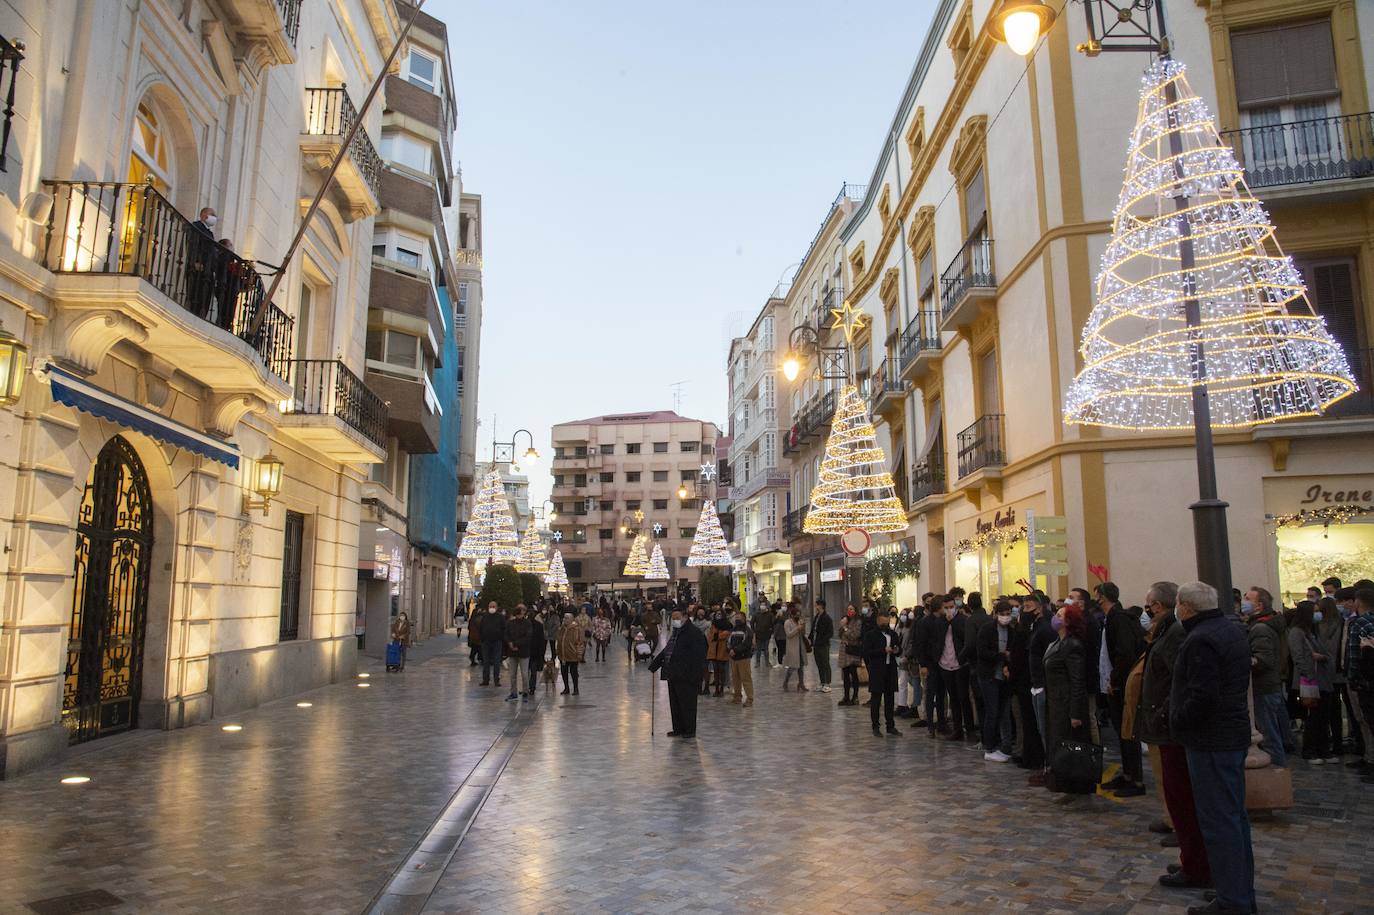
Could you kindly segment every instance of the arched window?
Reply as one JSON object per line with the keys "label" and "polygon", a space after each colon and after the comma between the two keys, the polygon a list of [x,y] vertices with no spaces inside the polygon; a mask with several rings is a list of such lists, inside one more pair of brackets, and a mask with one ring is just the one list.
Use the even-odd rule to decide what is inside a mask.
{"label": "arched window", "polygon": [[146,100],[138,105],[131,145],[128,182],[141,184],[150,181],[159,192],[168,195],[174,185],[174,177],[171,144],[165,125],[153,107]]}

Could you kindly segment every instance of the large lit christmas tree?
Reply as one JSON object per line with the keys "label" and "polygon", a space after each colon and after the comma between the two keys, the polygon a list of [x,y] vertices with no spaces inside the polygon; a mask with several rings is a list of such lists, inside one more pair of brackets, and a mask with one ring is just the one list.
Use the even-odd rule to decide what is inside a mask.
{"label": "large lit christmas tree", "polygon": [[1204,382],[1213,427],[1245,427],[1289,417],[1317,414],[1356,389],[1344,352],[1309,305],[1301,276],[1279,247],[1267,211],[1248,189],[1232,149],[1220,140],[1207,106],[1187,85],[1184,65],[1167,59],[1155,62],[1144,74],[1137,122],[1130,141],[1124,181],[1098,277],[1097,300],[1082,334],[1084,366],[1066,393],[1065,418],[1068,422],[1132,429],[1193,430],[1193,385]]}
{"label": "large lit christmas tree", "polygon": [[527,527],[520,545],[520,557],[516,564],[517,570],[524,573],[530,573],[543,576],[548,574],[550,569],[549,562],[544,551],[544,544],[534,523],[530,523]]}
{"label": "large lit christmas tree", "polygon": [[670,577],[661,545],[655,543],[648,566],[643,577],[647,580],[667,581]]}
{"label": "large lit christmas tree", "polygon": [[458,554],[459,558],[475,560],[480,567],[490,563],[514,563],[520,559],[519,544],[510,515],[504,489],[498,471],[492,471],[486,477]]}
{"label": "large lit christmas tree", "polygon": [[467,561],[460,560],[457,586],[460,591],[464,591],[473,590],[473,582]]}
{"label": "large lit christmas tree", "polygon": [[713,500],[705,499],[703,504],[691,549],[685,564],[691,567],[704,566],[727,566],[732,564],[732,558],[725,540],[717,512]]}
{"label": "large lit christmas tree", "polygon": [[621,574],[628,577],[639,577],[644,575],[648,568],[648,555],[646,545],[646,535],[641,532],[633,540],[630,553]]}
{"label": "large lit christmas tree", "polygon": [[905,530],[909,527],[905,510],[896,494],[892,475],[885,467],[887,457],[876,441],[876,433],[862,399],[855,384],[847,384],[842,388],[816,483],[810,495],[810,509],[802,527],[807,534],[839,534],[851,528],[858,528],[870,533]]}
{"label": "large lit christmas tree", "polygon": [[546,577],[547,586],[550,593],[564,593],[568,591],[569,583],[564,562],[560,550],[554,550]]}

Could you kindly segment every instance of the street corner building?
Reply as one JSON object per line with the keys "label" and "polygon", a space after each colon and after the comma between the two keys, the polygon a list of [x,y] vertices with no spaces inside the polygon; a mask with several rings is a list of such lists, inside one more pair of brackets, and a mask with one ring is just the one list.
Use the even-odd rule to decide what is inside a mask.
{"label": "street corner building", "polygon": [[[60,759],[71,745],[136,728],[180,728],[354,675],[359,649],[380,650],[390,616],[407,609],[423,637],[449,616],[462,490],[471,491],[477,338],[480,325],[480,197],[463,194],[450,149],[457,117],[444,24],[422,13],[385,71],[414,7],[400,0],[150,0],[141,4],[8,0],[0,3],[0,93],[7,101],[0,164],[0,338],[5,378],[0,417],[0,509],[5,547],[0,625],[0,778]],[[288,265],[281,262],[338,154],[341,162]],[[409,481],[446,496],[412,513]],[[410,463],[421,454],[442,456],[446,469]],[[366,91],[385,70],[381,92],[365,109]]]}
{"label": "street corner building", "polygon": [[[846,344],[829,311],[846,301],[868,317],[851,342],[852,376],[865,396],[910,526],[906,531],[875,536],[867,558],[905,553],[893,595],[903,607],[956,585],[993,594],[1015,592],[1025,580],[1059,595],[1106,569],[1128,595],[1140,596],[1154,579],[1187,577],[1194,564],[1190,503],[1196,480],[1192,432],[1128,432],[1064,423],[1065,392],[1082,366],[1081,335],[1096,300],[1096,275],[1111,234],[1147,54],[1076,54],[1089,35],[1077,8],[1060,14],[1028,60],[997,44],[987,26],[995,4],[981,0],[940,0],[867,184],[842,186],[782,297],[788,324],[777,329],[810,341],[812,357],[791,387],[780,393],[783,466],[791,478],[781,530],[792,559],[791,589],[799,599],[853,597],[843,583],[853,572],[835,537],[808,535],[802,529],[839,388],[824,353]],[[1374,4],[1346,0],[1168,3],[1172,53],[1209,109],[1307,287],[1307,299],[1342,349],[1359,388],[1319,415],[1240,429],[1217,428],[1216,463],[1228,517],[1235,584],[1263,584],[1291,602],[1326,574],[1355,579],[1367,572],[1374,549],[1374,323],[1374,120],[1367,91],[1374,82]],[[1053,559],[1030,566],[1037,517],[1052,519]],[[741,356],[732,348],[732,380]]]}

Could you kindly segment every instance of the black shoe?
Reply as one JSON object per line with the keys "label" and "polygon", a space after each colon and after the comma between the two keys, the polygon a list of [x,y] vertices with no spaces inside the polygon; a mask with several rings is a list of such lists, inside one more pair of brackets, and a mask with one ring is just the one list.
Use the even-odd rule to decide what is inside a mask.
{"label": "black shoe", "polygon": [[1174,874],[1180,872],[1182,869],[1182,865],[1178,863],[1172,863],[1167,865],[1167,872],[1170,874]]}
{"label": "black shoe", "polygon": [[686,733],[681,735],[684,739],[694,739],[696,735],[695,736],[695,732]]}
{"label": "black shoe", "polygon": [[1109,790],[1113,790],[1125,787],[1130,784],[1130,780],[1120,773],[1110,780],[1101,784],[1101,787]]}
{"label": "black shoe", "polygon": [[1159,843],[1161,847],[1170,848],[1179,848],[1179,841],[1176,835],[1170,834],[1161,838]]}
{"label": "black shoe", "polygon": [[1148,827],[1150,832],[1160,834],[1170,834],[1175,830],[1166,822],[1162,820],[1155,820]]}
{"label": "black shoe", "polygon": [[1119,788],[1114,791],[1115,796],[1119,798],[1126,798],[1142,796],[1146,794],[1146,790],[1143,785],[1128,783],[1123,787]]}
{"label": "black shoe", "polygon": [[874,737],[882,737],[882,733],[881,728],[877,725],[873,725],[872,729]]}
{"label": "black shoe", "polygon": [[681,732],[675,731],[668,731],[665,736],[671,737],[675,737],[682,736]]}
{"label": "black shoe", "polygon": [[562,691],[561,689],[560,695],[569,695],[569,689],[565,687]]}
{"label": "black shoe", "polygon": [[886,733],[893,736],[901,736],[902,732],[894,726],[890,726],[886,728]]}
{"label": "black shoe", "polygon": [[913,715],[911,723],[914,727],[923,727],[926,723],[923,719],[918,716]]}
{"label": "black shoe", "polygon": [[1192,889],[1209,888],[1213,885],[1209,882],[1199,881],[1185,874],[1181,871],[1163,874],[1158,879],[1158,883],[1163,887],[1178,889]]}
{"label": "black shoe", "polygon": [[[572,695],[576,696],[580,694],[579,689],[575,688],[574,689]],[[1142,788],[1142,792],[1143,794],[1143,790]]]}

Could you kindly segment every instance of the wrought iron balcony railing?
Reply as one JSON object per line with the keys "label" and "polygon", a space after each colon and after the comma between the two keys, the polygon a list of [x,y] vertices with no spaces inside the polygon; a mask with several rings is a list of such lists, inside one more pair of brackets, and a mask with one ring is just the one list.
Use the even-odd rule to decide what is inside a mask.
{"label": "wrought iron balcony railing", "polygon": [[[293,318],[265,300],[265,289],[253,265],[216,242],[212,235],[193,224],[149,184],[43,180],[54,199],[41,245],[41,263],[54,273],[140,276],[188,313],[244,339],[274,374],[287,381],[291,377]],[[260,308],[268,311],[256,335],[249,331]]]}
{"label": "wrought iron balcony railing", "polygon": [[1374,177],[1374,113],[1365,112],[1268,125],[1254,126],[1223,132],[1220,137],[1232,145],[1243,166],[1246,183],[1253,189],[1345,179]]}
{"label": "wrought iron balcony railing", "polygon": [[[306,123],[305,134],[313,136],[341,136],[347,133],[357,117],[357,113],[344,87],[329,88],[306,88]],[[376,199],[380,199],[380,185],[384,164],[363,128],[357,131],[349,147],[350,157],[363,177]]]}
{"label": "wrought iron balcony railing", "polygon": [[869,392],[870,402],[875,405],[882,401],[885,397],[901,395],[905,390],[905,384],[898,375],[896,360],[883,359],[869,380]]}
{"label": "wrought iron balcony railing", "polygon": [[[946,475],[943,458],[932,457],[916,463],[911,478],[911,501],[915,503],[936,494],[940,494],[946,491]],[[943,450],[943,443],[937,443],[936,447]]]}
{"label": "wrought iron balcony railing", "polygon": [[991,239],[976,235],[968,240],[941,276],[941,295],[942,315],[947,318],[962,302],[969,290],[978,287],[989,288],[997,286],[993,264],[993,243]]}
{"label": "wrought iron balcony railing", "polygon": [[1002,414],[987,414],[980,417],[971,425],[959,433],[957,440],[958,450],[958,471],[961,478],[983,468],[1004,466],[1005,460],[1002,439]]}
{"label": "wrought iron balcony railing", "polygon": [[923,353],[939,352],[942,347],[939,326],[940,313],[934,310],[919,311],[909,323],[901,336],[899,344],[899,357],[903,372]]}
{"label": "wrought iron balcony railing", "polygon": [[788,513],[784,517],[783,531],[785,540],[789,540],[801,536],[803,532],[803,525],[810,506],[803,506]]}
{"label": "wrought iron balcony railing", "polygon": [[293,48],[297,43],[297,37],[299,29],[301,8],[303,0],[275,0],[278,12],[282,22],[283,31]]}
{"label": "wrought iron balcony railing", "polygon": [[23,58],[24,46],[22,42],[8,40],[0,35],[0,94],[4,99],[2,134],[0,132],[0,171],[7,171],[7,151],[11,133],[19,65]]}
{"label": "wrought iron balcony railing", "polygon": [[333,415],[385,450],[387,442],[387,412],[385,402],[340,360],[296,360],[293,367],[293,397],[286,412],[309,415]]}

